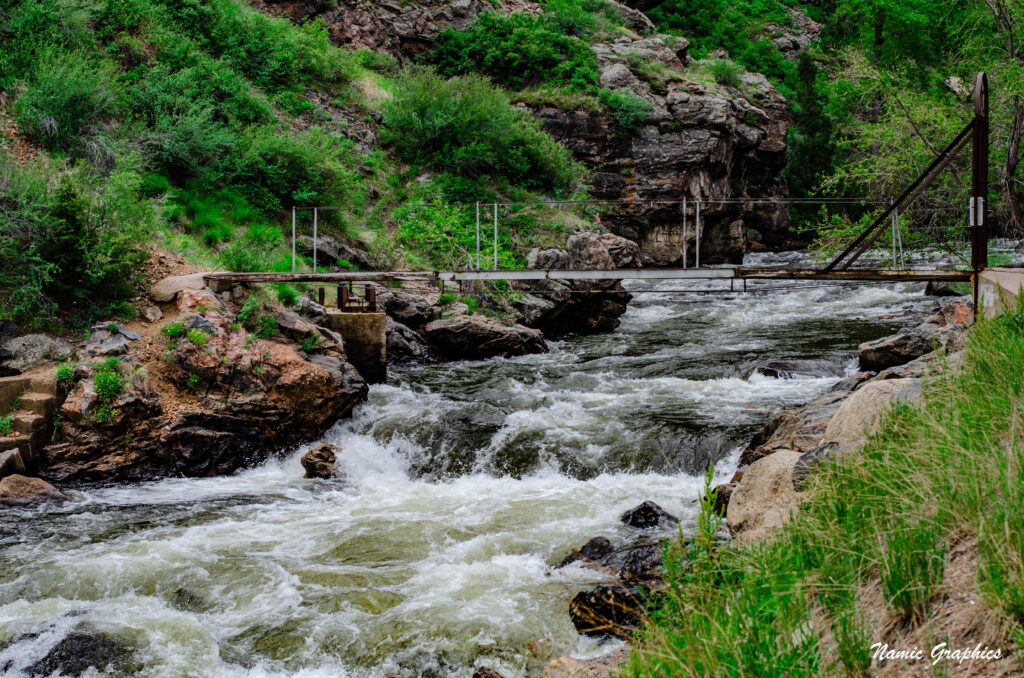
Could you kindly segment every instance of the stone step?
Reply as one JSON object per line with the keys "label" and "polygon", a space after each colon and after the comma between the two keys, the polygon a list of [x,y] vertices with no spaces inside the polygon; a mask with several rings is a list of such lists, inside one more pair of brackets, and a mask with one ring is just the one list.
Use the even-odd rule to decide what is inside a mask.
{"label": "stone step", "polygon": [[55,395],[37,392],[30,392],[20,395],[20,408],[31,413],[49,417],[55,411],[57,403],[57,399]]}
{"label": "stone step", "polygon": [[0,416],[6,414],[17,397],[25,391],[29,389],[30,380],[22,376],[12,376],[10,377],[0,377]]}
{"label": "stone step", "polygon": [[29,380],[28,390],[35,392],[57,396],[56,369],[54,369],[40,376],[36,376]]}
{"label": "stone step", "polygon": [[26,436],[29,436],[39,431],[46,429],[48,422],[46,417],[23,410],[18,410],[11,415],[13,424],[13,430]]}

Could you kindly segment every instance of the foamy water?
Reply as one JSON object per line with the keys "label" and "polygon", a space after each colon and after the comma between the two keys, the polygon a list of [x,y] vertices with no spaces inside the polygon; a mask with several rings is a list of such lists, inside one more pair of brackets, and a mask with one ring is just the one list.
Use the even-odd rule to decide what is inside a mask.
{"label": "foamy water", "polygon": [[618,515],[645,499],[654,500],[692,527],[701,471],[711,462],[722,480],[734,471],[740,446],[777,407],[801,404],[833,385],[835,378],[770,379],[753,372],[758,363],[771,359],[829,358],[852,371],[857,343],[891,332],[907,309],[926,307],[921,284],[809,287],[771,282],[772,292],[716,298],[694,292],[710,283],[643,283],[616,333],[554,342],[548,355],[395,369],[388,384],[372,387],[369,400],[323,437],[340,446],[345,482],[304,480],[298,458],[308,446],[231,477],[71,489],[72,502],[56,509],[0,513],[0,640],[0,665],[20,676],[74,627],[109,632],[130,642],[146,676],[331,676],[381,678],[386,675],[469,677],[475,665],[492,666],[510,678],[537,675],[552,657],[606,653],[610,646],[577,636],[567,617],[568,600],[602,577],[577,566],[552,571],[550,565],[593,536],[627,537]]}

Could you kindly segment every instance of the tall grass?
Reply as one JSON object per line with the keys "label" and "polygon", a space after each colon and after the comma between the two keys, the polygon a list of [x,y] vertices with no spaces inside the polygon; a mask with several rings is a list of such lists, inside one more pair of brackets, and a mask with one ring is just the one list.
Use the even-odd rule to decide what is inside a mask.
{"label": "tall grass", "polygon": [[922,405],[897,405],[887,416],[880,430],[861,451],[821,467],[811,478],[810,496],[788,526],[762,545],[721,550],[716,557],[703,559],[679,552],[669,567],[669,591],[664,605],[653,613],[624,676],[807,676],[825,673],[863,674],[871,663],[868,648],[881,631],[867,627],[859,593],[866,584],[879,585],[890,621],[909,627],[929,617],[937,608],[950,543],[967,535],[977,538],[977,583],[985,602],[1018,639],[1024,619],[1024,329],[1024,303],[1009,314],[976,324],[958,367],[927,378]]}

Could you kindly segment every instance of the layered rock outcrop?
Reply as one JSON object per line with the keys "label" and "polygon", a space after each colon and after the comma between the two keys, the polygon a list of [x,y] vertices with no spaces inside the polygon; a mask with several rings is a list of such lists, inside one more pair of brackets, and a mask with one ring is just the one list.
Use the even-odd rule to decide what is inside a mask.
{"label": "layered rock outcrop", "polygon": [[[56,442],[45,449],[46,462],[39,475],[55,481],[148,479],[171,475],[192,476],[222,475],[255,463],[288,444],[317,437],[367,395],[367,384],[347,361],[341,347],[328,335],[309,353],[285,338],[265,339],[275,325],[265,325],[254,335],[227,310],[209,310],[181,316],[157,362],[142,367],[133,354],[119,360],[79,364],[74,383],[60,411],[61,425]],[[154,383],[149,372],[159,372],[159,381]],[[261,317],[267,322],[275,323],[268,312]]]}
{"label": "layered rock outcrop", "polygon": [[[686,41],[670,45],[660,38],[633,39],[624,35],[611,44],[594,46],[600,68],[600,84],[607,89],[626,91],[650,104],[651,115],[635,134],[622,133],[607,114],[539,105],[532,110],[548,132],[572,150],[575,156],[593,169],[593,196],[624,204],[601,218],[604,225],[615,233],[638,242],[645,266],[681,266],[685,243],[688,265],[695,262],[697,200],[701,201],[701,263],[739,262],[751,242],[778,247],[788,242],[787,185],[781,173],[786,161],[786,137],[789,121],[785,100],[761,74],[739,73],[737,87],[718,86],[709,75],[686,68]],[[685,213],[680,201],[687,198]]]}

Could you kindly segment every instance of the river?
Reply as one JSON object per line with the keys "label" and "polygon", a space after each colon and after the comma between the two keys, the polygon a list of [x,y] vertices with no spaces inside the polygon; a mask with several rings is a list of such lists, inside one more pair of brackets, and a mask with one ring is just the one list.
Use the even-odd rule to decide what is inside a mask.
{"label": "river", "polygon": [[[922,295],[923,283],[855,285],[768,282],[750,285],[751,294],[701,294],[699,289],[724,283],[666,281],[634,284],[635,298],[615,333],[552,342],[549,354],[394,369],[388,383],[372,387],[369,400],[323,438],[340,446],[346,482],[305,481],[298,459],[306,447],[231,477],[68,489],[74,501],[49,510],[0,512],[0,642],[0,666],[20,676],[74,627],[110,632],[131,642],[144,676],[329,676],[381,678],[386,675],[470,677],[474,665],[491,665],[509,677],[536,676],[553,656],[600,654],[611,646],[577,636],[567,616],[568,600],[601,578],[579,566],[550,570],[569,549],[595,536],[626,537],[619,514],[646,499],[654,500],[692,526],[701,470],[714,463],[718,480],[727,480],[736,466],[739,447],[776,408],[804,403],[836,382],[836,378],[773,379],[754,373],[755,365],[769,359],[828,358],[853,371],[856,344],[892,332],[905,312],[934,303]],[[752,255],[754,265],[795,263],[798,255]]]}

